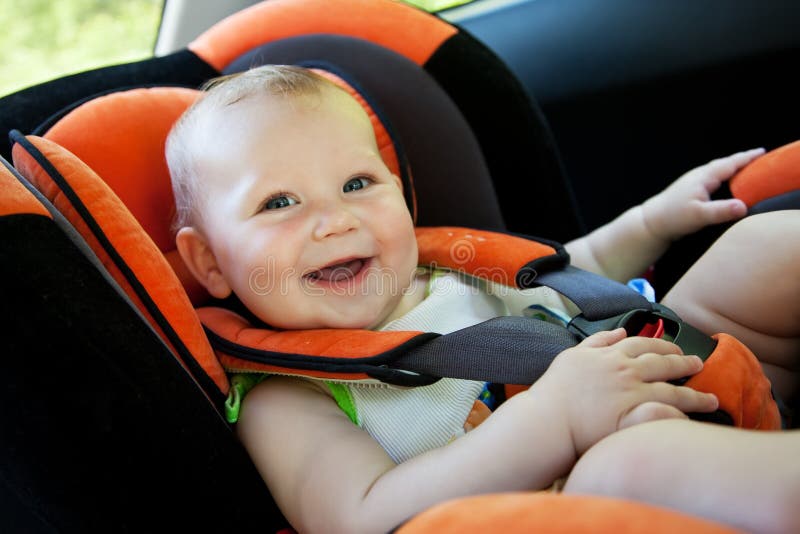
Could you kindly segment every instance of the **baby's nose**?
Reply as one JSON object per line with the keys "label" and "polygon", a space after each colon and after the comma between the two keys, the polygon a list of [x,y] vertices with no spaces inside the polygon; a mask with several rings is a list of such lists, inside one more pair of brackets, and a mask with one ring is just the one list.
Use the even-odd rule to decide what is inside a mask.
{"label": "baby's nose", "polygon": [[320,239],[345,233],[359,227],[360,221],[353,213],[343,207],[332,207],[324,211],[320,216],[314,229],[314,239]]}

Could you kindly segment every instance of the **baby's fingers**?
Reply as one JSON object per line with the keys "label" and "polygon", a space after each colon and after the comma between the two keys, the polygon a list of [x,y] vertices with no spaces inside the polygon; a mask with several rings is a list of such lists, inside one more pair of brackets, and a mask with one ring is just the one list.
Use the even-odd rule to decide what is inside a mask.
{"label": "baby's fingers", "polygon": [[700,208],[702,211],[702,219],[708,225],[726,222],[742,218],[747,214],[747,206],[742,200],[736,199],[727,199],[725,200],[716,200],[702,203]]}
{"label": "baby's fingers", "polygon": [[729,156],[713,160],[708,164],[708,168],[712,177],[717,180],[724,181],[730,178],[739,170],[766,152],[763,148],[757,148],[736,153]]}
{"label": "baby's fingers", "polygon": [[669,354],[682,354],[681,348],[673,343],[662,339],[639,336],[630,336],[618,342],[614,347],[618,348],[630,357],[635,358],[648,353],[652,353],[664,355]]}
{"label": "baby's fingers", "polygon": [[613,345],[626,337],[626,333],[624,328],[618,328],[611,331],[602,331],[595,333],[581,341],[578,346],[598,348],[599,347],[605,347]]}
{"label": "baby's fingers", "polygon": [[663,382],[658,382],[647,385],[650,390],[650,397],[653,401],[658,402],[672,406],[685,413],[692,412],[711,412],[717,409],[719,405],[716,396],[712,394],[700,392],[688,387],[682,386],[676,386]]}
{"label": "baby's fingers", "polygon": [[701,370],[703,366],[702,360],[696,356],[686,356],[675,354],[667,354],[667,355],[652,353],[643,354],[631,362],[638,367],[638,374],[643,382],[660,382],[678,379],[695,374]]}

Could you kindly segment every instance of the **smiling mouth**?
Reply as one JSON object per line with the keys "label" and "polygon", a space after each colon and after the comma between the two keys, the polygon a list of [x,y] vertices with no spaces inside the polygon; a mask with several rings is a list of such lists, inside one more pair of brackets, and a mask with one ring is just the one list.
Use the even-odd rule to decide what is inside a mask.
{"label": "smiling mouth", "polygon": [[372,258],[355,258],[333,263],[305,275],[304,278],[313,281],[338,282],[348,280],[355,277],[366,268]]}

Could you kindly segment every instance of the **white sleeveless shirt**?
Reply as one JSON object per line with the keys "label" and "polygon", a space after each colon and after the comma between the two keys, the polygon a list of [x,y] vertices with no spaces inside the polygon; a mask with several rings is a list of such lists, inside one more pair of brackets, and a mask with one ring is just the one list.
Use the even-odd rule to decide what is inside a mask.
{"label": "white sleeveless shirt", "polygon": [[[481,382],[448,378],[443,378],[431,385],[411,388],[400,388],[381,383],[351,383],[329,384],[338,403],[358,425],[365,429],[387,452],[395,462],[400,463],[429,450],[443,446],[464,434],[464,424],[485,384]],[[381,330],[415,330],[446,334],[499,316],[526,315],[525,309],[533,302],[538,309],[564,310],[564,303],[556,293],[544,288],[521,291],[504,286],[488,284],[482,280],[446,271],[436,271],[431,274],[428,297],[405,315],[385,325]],[[348,397],[344,403],[349,405],[349,410],[343,406],[342,395]]]}

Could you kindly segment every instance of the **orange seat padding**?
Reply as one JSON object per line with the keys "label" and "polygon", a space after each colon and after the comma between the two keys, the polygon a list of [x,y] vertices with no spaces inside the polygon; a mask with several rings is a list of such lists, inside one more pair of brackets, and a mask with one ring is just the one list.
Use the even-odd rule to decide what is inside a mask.
{"label": "orange seat padding", "polygon": [[730,188],[733,196],[742,200],[749,207],[769,198],[774,197],[793,190],[800,190],[800,141],[795,141],[771,151],[753,161],[733,177],[730,182]]}
{"label": "orange seat padding", "polygon": [[163,252],[176,248],[170,227],[174,211],[174,200],[164,153],[164,144],[170,128],[178,118],[199,96],[199,91],[183,88],[144,88],[114,93],[94,99],[78,107],[55,124],[44,136],[70,151],[103,179],[136,218],[150,237]]}
{"label": "orange seat padding", "polygon": [[[289,330],[280,331],[252,326],[248,321],[233,312],[221,308],[207,307],[197,309],[200,320],[216,334],[229,341],[245,347],[249,347],[289,356],[296,355],[315,357],[357,360],[370,358],[392,350],[424,333],[409,331],[380,332],[367,330],[343,329]],[[288,374],[298,374],[296,368],[265,364],[238,358],[225,353],[224,349],[217,348],[217,354],[224,367],[230,372],[254,372]],[[354,373],[331,372],[309,369],[303,372],[304,376],[326,379],[351,380],[361,380],[369,378],[365,373]]]}
{"label": "orange seat padding", "polygon": [[727,334],[721,333],[712,336],[718,343],[716,349],[705,362],[702,371],[688,380],[685,385],[699,391],[713,393],[718,397],[720,409],[732,416],[734,426],[750,429],[763,430],[781,430],[781,418],[777,405],[772,396],[770,382],[763,373],[760,363],[750,350],[735,338]]}
{"label": "orange seat padding", "polygon": [[184,88],[171,87],[167,88],[143,88],[109,94],[92,100],[76,108],[60,120],[46,133],[45,137],[71,152],[90,169],[99,175],[133,215],[173,268],[193,302],[205,301],[208,297],[204,288],[194,280],[180,258],[175,245],[171,225],[174,214],[174,199],[164,152],[164,145],[169,130],[178,118],[200,95],[199,91]]}
{"label": "orange seat padding", "polygon": [[48,211],[24,185],[14,176],[12,172],[3,165],[0,165],[0,217],[10,215],[24,214],[41,215],[51,219],[52,217]]}
{"label": "orange seat padding", "polygon": [[442,43],[457,32],[456,28],[432,15],[399,2],[388,0],[272,0],[256,4],[232,15],[216,24],[189,44],[188,48],[213,67],[221,71],[235,59],[252,49],[273,41],[299,35],[325,33],[361,38],[395,51],[420,65],[424,64]]}
{"label": "orange seat padding", "polygon": [[546,533],[551,534],[579,534],[602,533],[627,534],[668,534],[681,533],[704,534],[733,534],[742,532],[731,527],[663,508],[632,501],[596,496],[584,496],[535,492],[492,494],[456,499],[433,507],[413,518],[396,530],[396,534],[460,534],[466,532],[500,532],[508,534]]}
{"label": "orange seat padding", "polygon": [[556,257],[557,253],[555,248],[546,244],[505,234],[460,227],[440,227],[430,228],[420,227],[415,230],[419,247],[419,264],[442,267],[460,271],[467,274],[512,287],[517,286],[517,275],[524,266],[534,260]]}

